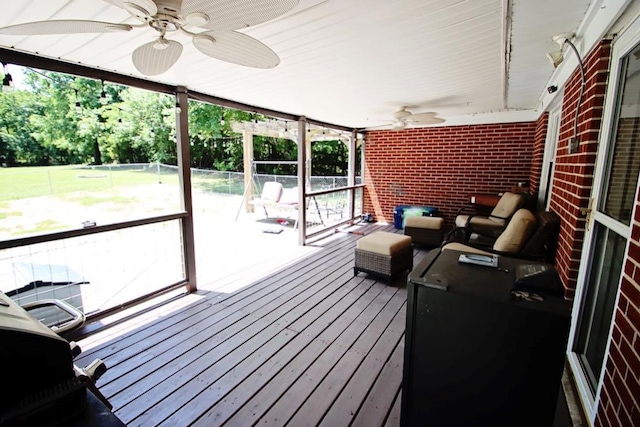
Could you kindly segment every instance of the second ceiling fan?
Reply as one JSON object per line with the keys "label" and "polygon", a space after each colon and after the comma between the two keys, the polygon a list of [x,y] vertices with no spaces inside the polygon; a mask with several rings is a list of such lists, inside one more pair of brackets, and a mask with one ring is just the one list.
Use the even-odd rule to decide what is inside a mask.
{"label": "second ceiling fan", "polygon": [[443,123],[445,120],[441,118],[437,117],[437,113],[433,112],[413,113],[408,110],[406,106],[400,106],[392,115],[393,120],[391,124],[391,130],[403,130],[409,125],[413,124],[416,125],[427,125]]}

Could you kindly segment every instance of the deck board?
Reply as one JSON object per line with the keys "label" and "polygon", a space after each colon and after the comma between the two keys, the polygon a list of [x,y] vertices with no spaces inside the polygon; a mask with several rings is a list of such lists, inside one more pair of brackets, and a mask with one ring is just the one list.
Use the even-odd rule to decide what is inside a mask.
{"label": "deck board", "polygon": [[[362,352],[368,351],[363,361],[357,347],[350,350],[358,352],[352,355],[352,359],[361,360],[360,364],[350,379],[326,413],[320,425],[327,426],[333,426],[338,425],[360,413],[360,407],[366,400],[368,393],[371,389],[370,384],[375,384],[378,377],[384,370],[385,365],[389,360],[404,338],[405,319],[404,303],[402,307],[397,313],[379,337],[378,341],[369,350],[363,347]],[[364,425],[380,425],[393,405],[394,393],[390,393],[385,396],[381,394],[376,396],[376,403],[385,416],[377,423]],[[337,375],[340,375],[340,367],[336,365]]]}
{"label": "deck board", "polygon": [[[327,411],[331,408],[341,391],[352,378],[353,373],[357,370],[368,353],[368,349],[372,348],[393,317],[395,316],[406,300],[406,296],[400,295],[397,291],[389,304],[390,308],[382,310],[388,306],[381,307],[372,323],[361,325],[366,328],[349,347],[342,345],[334,349],[338,354],[342,353],[338,361],[324,377],[320,383],[310,395],[306,397],[304,404],[299,408],[291,419],[290,423],[297,426],[302,425],[318,425]],[[289,398],[285,395],[283,401],[286,405]]]}
{"label": "deck board", "polygon": [[[317,360],[320,355],[353,324],[354,320],[364,312],[376,298],[389,298],[385,295],[379,296],[385,288],[381,284],[372,284],[363,296],[345,310],[338,316],[331,318],[332,312],[327,312],[331,320],[330,324],[318,333],[322,326],[316,325],[300,333],[299,338],[307,342],[305,348],[298,352],[293,351],[288,356],[285,352],[283,359],[277,360],[280,369],[277,375],[277,381],[270,381],[256,393],[229,420],[229,425],[251,425],[255,423],[262,413],[266,412],[300,377],[311,365],[319,369],[322,361]],[[336,306],[331,311],[337,311],[343,308]]]}
{"label": "deck board", "polygon": [[[337,234],[316,244],[319,249],[283,268],[232,292],[202,290],[146,312],[139,317],[119,323],[80,342],[85,351],[79,361],[80,366],[99,356],[110,368],[97,384],[114,406],[115,414],[130,426],[166,426],[333,425],[394,426],[398,424],[406,300],[406,276],[397,278],[391,286],[363,273],[353,276],[354,248],[359,234]],[[395,231],[392,226],[364,225],[365,234],[378,230]],[[229,283],[217,283],[216,289],[232,288],[238,279],[229,275]],[[427,251],[415,250],[416,261]]]}

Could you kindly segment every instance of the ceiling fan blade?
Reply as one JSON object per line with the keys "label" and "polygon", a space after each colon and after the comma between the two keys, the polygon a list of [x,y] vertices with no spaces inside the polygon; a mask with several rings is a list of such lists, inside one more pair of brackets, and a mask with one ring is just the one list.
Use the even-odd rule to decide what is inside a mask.
{"label": "ceiling fan blade", "polygon": [[391,130],[396,131],[404,130],[406,127],[407,125],[408,124],[402,121],[396,121],[398,122],[394,122],[391,127]]}
{"label": "ceiling fan blade", "polygon": [[133,64],[139,72],[146,76],[152,76],[161,74],[167,71],[176,63],[182,52],[183,46],[176,41],[163,39],[163,49],[157,49],[159,41],[150,42],[137,48],[132,55]]}
{"label": "ceiling fan blade", "polygon": [[420,113],[412,114],[410,117],[411,119],[420,120],[424,118],[427,119],[431,118],[436,116],[438,114],[435,112],[424,112]]}
{"label": "ceiling fan blade", "polygon": [[437,117],[435,112],[426,112],[422,113],[414,114],[407,118],[406,120],[411,123],[421,125],[434,124],[443,123],[444,119]]}
{"label": "ceiling fan blade", "polygon": [[443,121],[445,120],[435,116],[438,114],[434,112],[426,112],[414,114],[407,118],[406,120],[411,123],[421,125],[436,124],[445,122]]}
{"label": "ceiling fan blade", "polygon": [[417,122],[416,124],[421,125],[427,125],[444,123],[445,121],[444,119],[436,117],[432,117],[431,119],[424,119]]}
{"label": "ceiling fan blade", "polygon": [[41,35],[64,34],[101,33],[124,31],[130,31],[133,27],[130,25],[97,21],[81,20],[53,20],[51,21],[39,21],[9,26],[0,28],[0,34],[15,35]]}
{"label": "ceiling fan blade", "polygon": [[270,20],[282,15],[292,9],[298,4],[299,0],[253,0],[249,1],[227,0],[206,1],[198,0],[183,0],[182,11],[182,15],[186,17],[190,14],[195,13],[204,13],[210,18],[207,23],[197,27],[213,30],[235,30],[259,24]]}
{"label": "ceiling fan blade", "polygon": [[213,58],[232,63],[249,67],[266,69],[275,67],[279,64],[280,60],[277,54],[261,42],[254,38],[239,32],[231,31],[209,31],[197,35],[193,37],[193,42],[196,48],[204,54]]}
{"label": "ceiling fan blade", "polygon": [[157,6],[153,0],[104,0],[106,2],[126,10],[134,16],[138,18],[142,18],[155,15],[158,11]]}

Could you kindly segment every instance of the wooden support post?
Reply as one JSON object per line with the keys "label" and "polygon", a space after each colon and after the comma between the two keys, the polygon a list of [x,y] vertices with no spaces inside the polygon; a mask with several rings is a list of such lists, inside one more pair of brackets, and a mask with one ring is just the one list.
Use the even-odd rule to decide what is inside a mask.
{"label": "wooden support post", "polygon": [[244,207],[246,212],[254,212],[254,206],[248,202],[253,198],[254,187],[253,164],[253,134],[245,129],[243,132],[243,154],[244,176]]}
{"label": "wooden support post", "polygon": [[183,209],[187,212],[187,217],[182,219],[183,247],[183,253],[185,265],[185,275],[187,282],[187,292],[193,292],[197,291],[196,268],[193,213],[191,186],[190,153],[190,147],[188,123],[188,96],[186,87],[178,87],[176,94],[176,136],[178,164],[178,172],[181,194],[181,201]]}
{"label": "wooden support post", "polygon": [[298,213],[298,245],[305,245],[306,237],[306,211],[307,175],[307,142],[306,131],[307,125],[306,118],[303,116],[298,119],[298,164],[297,168],[298,176],[298,198],[299,202]]}
{"label": "wooden support post", "polygon": [[[351,186],[355,185],[356,181],[356,164],[357,156],[356,158],[357,148],[356,144],[357,138],[357,131],[353,130],[351,136],[349,140],[348,155],[348,185]],[[348,209],[349,219],[353,221],[355,214],[355,198],[356,190],[351,189],[353,190],[349,190],[348,199]]]}

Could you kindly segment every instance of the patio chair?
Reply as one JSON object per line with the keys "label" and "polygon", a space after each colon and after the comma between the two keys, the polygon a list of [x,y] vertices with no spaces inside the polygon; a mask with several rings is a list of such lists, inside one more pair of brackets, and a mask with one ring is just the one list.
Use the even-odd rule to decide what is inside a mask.
{"label": "patio chair", "polygon": [[534,214],[526,209],[519,209],[513,216],[510,222],[491,247],[475,244],[452,241],[443,243],[442,250],[450,249],[481,254],[495,254],[518,258],[550,262],[552,261],[552,255],[559,230],[560,222],[558,215],[553,212],[541,211]]}
{"label": "patio chair", "polygon": [[490,213],[484,211],[476,205],[466,205],[459,209],[456,215],[454,233],[457,235],[462,235],[464,240],[468,241],[471,234],[476,234],[487,237],[494,240],[504,231],[514,213],[525,204],[525,195],[508,192],[505,192],[496,205]]}

